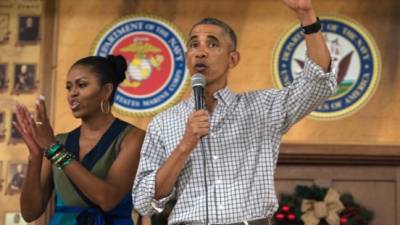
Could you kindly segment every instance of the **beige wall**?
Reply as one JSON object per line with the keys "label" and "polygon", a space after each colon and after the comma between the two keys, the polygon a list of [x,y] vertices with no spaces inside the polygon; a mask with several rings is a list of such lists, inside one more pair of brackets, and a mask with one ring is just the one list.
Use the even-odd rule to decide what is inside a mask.
{"label": "beige wall", "polygon": [[[54,118],[55,128],[57,132],[73,129],[78,123],[72,117],[66,101],[65,78],[69,67],[75,60],[88,54],[96,36],[104,27],[120,17],[132,13],[148,13],[164,17],[179,26],[183,32],[187,33],[193,23],[205,16],[214,16],[220,18],[230,24],[236,31],[239,37],[239,49],[242,59],[238,67],[234,69],[230,75],[229,86],[235,91],[245,91],[273,87],[272,76],[272,50],[279,40],[280,36],[296,21],[295,15],[278,0],[217,0],[169,0],[165,1],[157,0],[117,0],[113,1],[103,0],[72,1],[67,0],[59,0],[58,9],[59,22],[58,27],[56,78],[56,86],[54,96]],[[338,14],[352,18],[362,24],[374,37],[381,52],[382,58],[382,71],[381,80],[375,94],[361,110],[348,117],[339,120],[321,121],[308,118],[301,121],[285,136],[284,141],[290,143],[348,144],[387,145],[400,145],[400,115],[398,111],[400,104],[399,80],[400,72],[400,59],[398,50],[400,46],[400,4],[398,0],[387,0],[383,1],[371,0],[315,0],[314,4],[318,14]],[[150,118],[125,118],[140,127],[146,128]],[[395,149],[393,154],[400,155],[400,150]]]}

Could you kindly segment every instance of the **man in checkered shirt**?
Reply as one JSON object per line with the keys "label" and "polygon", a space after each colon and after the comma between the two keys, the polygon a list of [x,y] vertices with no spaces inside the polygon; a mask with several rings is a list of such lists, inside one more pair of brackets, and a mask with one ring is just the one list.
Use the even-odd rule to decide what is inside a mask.
{"label": "man in checkered shirt", "polygon": [[286,5],[295,11],[304,30],[307,49],[307,54],[303,73],[288,86],[280,90],[263,90],[240,94],[233,94],[227,86],[227,73],[239,63],[240,56],[236,48],[236,36],[230,27],[218,19],[207,18],[194,25],[190,33],[186,57],[188,68],[191,74],[200,73],[204,75],[206,80],[205,93],[205,110],[195,111],[193,95],[187,100],[157,115],[150,124],[141,152],[141,159],[132,194],[135,208],[143,215],[150,215],[162,211],[170,198],[176,198],[177,202],[169,218],[169,224],[219,224],[268,225],[278,205],[274,187],[274,176],[281,137],[293,124],[313,110],[336,91],[336,77],[334,72],[330,71],[330,57],[310,0],[282,0]]}

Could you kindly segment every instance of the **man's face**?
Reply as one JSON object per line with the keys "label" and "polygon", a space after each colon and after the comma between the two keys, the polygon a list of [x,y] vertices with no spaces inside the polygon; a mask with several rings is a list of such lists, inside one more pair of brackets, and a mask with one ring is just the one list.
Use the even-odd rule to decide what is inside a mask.
{"label": "man's face", "polygon": [[17,163],[16,170],[18,173],[22,173],[23,172],[23,168],[22,164],[18,164]]}
{"label": "man's face", "polygon": [[237,63],[234,58],[237,52],[231,50],[232,48],[232,43],[227,33],[225,33],[223,29],[215,25],[206,24],[202,24],[194,27],[190,35],[188,45],[188,49],[186,53],[187,66],[191,74],[200,73],[204,75],[206,79],[207,85],[216,85],[221,88],[226,85],[228,70],[234,67]]}
{"label": "man's face", "polygon": [[26,27],[33,27],[33,18],[29,17],[26,19]]}
{"label": "man's face", "polygon": [[27,69],[27,65],[22,65],[20,69],[22,71],[20,72],[24,74],[25,73],[27,73],[28,67]]}

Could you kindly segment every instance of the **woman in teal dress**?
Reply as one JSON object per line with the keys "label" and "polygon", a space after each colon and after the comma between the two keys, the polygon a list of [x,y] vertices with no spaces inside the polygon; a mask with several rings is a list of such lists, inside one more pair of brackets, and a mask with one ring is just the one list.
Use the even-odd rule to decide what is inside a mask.
{"label": "woman in teal dress", "polygon": [[114,117],[110,111],[116,89],[119,83],[125,78],[126,62],[122,56],[110,56],[106,58],[95,56],[89,56],[74,63],[68,73],[66,84],[69,105],[73,115],[81,120],[80,126],[69,132],[55,136],[46,113],[44,97],[39,97],[36,103],[35,117],[31,115],[25,106],[18,105],[16,110],[17,121],[14,125],[22,135],[30,153],[27,175],[21,194],[21,213],[24,219],[29,222],[36,220],[43,214],[53,193],[55,194],[55,210],[50,220],[50,225],[91,225],[97,224],[132,225],[131,213],[133,207],[131,197],[131,190],[139,161],[140,151],[145,132]]}

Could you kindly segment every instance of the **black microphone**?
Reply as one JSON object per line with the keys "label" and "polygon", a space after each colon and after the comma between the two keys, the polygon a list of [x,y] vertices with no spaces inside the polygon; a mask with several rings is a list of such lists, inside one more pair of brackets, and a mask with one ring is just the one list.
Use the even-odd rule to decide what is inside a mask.
{"label": "black microphone", "polygon": [[[197,73],[193,75],[192,76],[191,81],[194,94],[195,106],[195,110],[197,111],[201,109],[204,109],[205,105],[204,100],[204,88],[206,83],[204,75],[200,74],[201,73]],[[205,198],[206,202],[205,206],[206,214],[206,224],[209,224],[209,219],[208,198],[208,189],[207,174],[206,153],[206,149],[204,145],[204,140],[202,136],[200,139],[200,149],[202,149],[203,161],[203,166],[204,172],[203,170],[204,180]]]}
{"label": "black microphone", "polygon": [[193,75],[191,79],[193,91],[194,92],[195,104],[195,109],[196,111],[202,109],[204,109],[204,87],[206,83],[204,75],[200,74],[201,73],[197,73]]}

